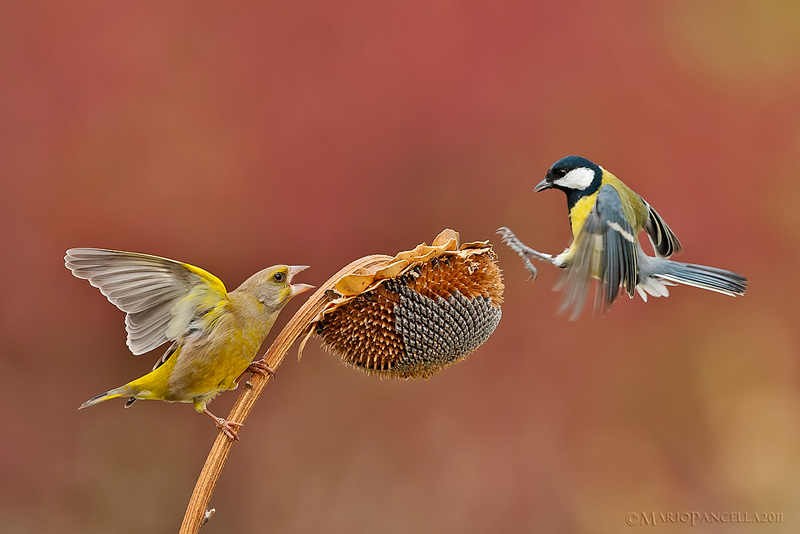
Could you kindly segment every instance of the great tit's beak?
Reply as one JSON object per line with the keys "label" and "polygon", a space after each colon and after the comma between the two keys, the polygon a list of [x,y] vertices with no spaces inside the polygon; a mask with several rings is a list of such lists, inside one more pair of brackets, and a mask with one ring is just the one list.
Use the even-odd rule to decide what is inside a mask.
{"label": "great tit's beak", "polygon": [[544,190],[549,189],[554,187],[552,182],[550,182],[546,179],[544,179],[534,188],[534,192],[539,192]]}
{"label": "great tit's beak", "polygon": [[290,266],[288,270],[288,279],[292,292],[293,297],[306,291],[314,288],[316,286],[305,284],[291,284],[293,277],[297,274],[309,268],[309,266]]}

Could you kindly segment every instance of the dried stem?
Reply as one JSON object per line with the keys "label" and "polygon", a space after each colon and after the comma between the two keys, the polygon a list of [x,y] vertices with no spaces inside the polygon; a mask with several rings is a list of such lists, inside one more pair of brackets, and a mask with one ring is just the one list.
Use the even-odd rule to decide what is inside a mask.
{"label": "dried stem", "polygon": [[[267,351],[265,357],[269,366],[274,370],[280,365],[291,346],[320,312],[327,302],[325,292],[330,289],[341,276],[355,271],[360,268],[367,267],[386,261],[392,257],[383,255],[370,255],[354,261],[342,269],[321,286],[317,290],[303,305],[280,333]],[[196,534],[199,530],[212,494],[233,444],[233,440],[221,431],[215,441],[204,465],[187,508],[179,534]],[[250,386],[244,388],[227,419],[231,421],[243,423],[253,408],[270,377],[256,374],[249,381]]]}

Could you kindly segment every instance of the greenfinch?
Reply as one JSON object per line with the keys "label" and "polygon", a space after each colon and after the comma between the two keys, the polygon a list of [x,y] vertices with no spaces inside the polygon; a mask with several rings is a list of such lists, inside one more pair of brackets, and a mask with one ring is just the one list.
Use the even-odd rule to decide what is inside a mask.
{"label": "greenfinch", "polygon": [[65,264],[75,277],[87,280],[121,310],[126,313],[127,344],[134,355],[143,354],[171,340],[171,345],[149,373],[120,387],[110,390],[83,403],[79,410],[116,397],[128,397],[127,408],[137,399],[152,399],[174,402],[192,403],[197,411],[211,417],[219,428],[234,440],[238,440],[237,427],[242,425],[216,416],[208,410],[207,405],[220,392],[237,388],[239,376],[247,371],[263,374],[274,374],[264,360],[252,361],[283,307],[295,296],[313,287],[306,284],[292,284],[293,277],[308,267],[278,265],[259,271],[229,293],[220,279],[204,270],[189,264],[152,255],[93,248],[74,248],[66,251]]}

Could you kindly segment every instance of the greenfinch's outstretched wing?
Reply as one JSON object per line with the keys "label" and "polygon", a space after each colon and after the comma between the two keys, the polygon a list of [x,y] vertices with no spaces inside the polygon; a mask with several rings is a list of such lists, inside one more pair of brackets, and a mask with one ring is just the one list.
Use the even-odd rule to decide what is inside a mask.
{"label": "greenfinch's outstretched wing", "polygon": [[648,217],[645,223],[645,230],[657,256],[663,258],[668,258],[672,255],[681,251],[682,247],[677,237],[654,208],[646,202],[643,198],[639,197],[645,205],[648,213]]}
{"label": "greenfinch's outstretched wing", "polygon": [[188,264],[152,255],[93,248],[75,248],[67,251],[65,258],[66,267],[78,278],[86,279],[106,296],[110,302],[126,313],[127,344],[134,355],[138,355],[149,351],[168,341],[176,339],[188,330],[193,322],[214,310],[218,310],[229,303],[226,287],[217,277],[203,270]]}
{"label": "greenfinch's outstretched wing", "polygon": [[617,297],[623,287],[631,297],[634,293],[638,276],[638,253],[639,247],[636,233],[624,214],[619,194],[611,185],[605,185],[599,191],[594,207],[588,216],[574,245],[575,253],[573,260],[566,272],[563,287],[565,292],[560,313],[572,309],[571,319],[576,319],[580,314],[586,299],[592,276],[596,275],[600,279],[595,302],[595,312],[599,306],[601,313],[605,313]]}

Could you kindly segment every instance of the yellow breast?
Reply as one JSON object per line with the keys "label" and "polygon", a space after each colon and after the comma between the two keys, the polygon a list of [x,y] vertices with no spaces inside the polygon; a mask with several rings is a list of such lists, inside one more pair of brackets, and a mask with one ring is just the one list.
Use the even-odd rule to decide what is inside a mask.
{"label": "yellow breast", "polygon": [[[600,188],[609,184],[619,195],[622,209],[626,219],[637,234],[643,229],[647,214],[645,205],[639,196],[629,188],[620,180],[610,172],[603,170],[603,177]],[[593,209],[600,189],[595,193],[586,196],[577,201],[570,212],[570,219],[574,240],[578,236],[587,218]]]}
{"label": "yellow breast", "polygon": [[571,210],[569,216],[574,240],[576,240],[588,216],[594,207],[597,198],[598,192],[595,192],[594,194],[586,196],[577,201]]}
{"label": "yellow breast", "polygon": [[194,402],[199,397],[213,397],[216,393],[235,387],[235,381],[246,369],[254,357],[274,322],[274,317],[255,316],[234,307],[219,316],[207,334],[199,333],[185,337],[176,351],[161,367],[128,384],[149,393],[142,397],[177,402]]}
{"label": "yellow breast", "polygon": [[171,390],[182,392],[182,396],[190,398],[233,388],[237,377],[243,373],[258,350],[265,337],[259,329],[247,328],[242,325],[216,325],[223,328],[216,328],[208,340],[195,343],[187,343],[183,356],[177,364],[170,378]]}

